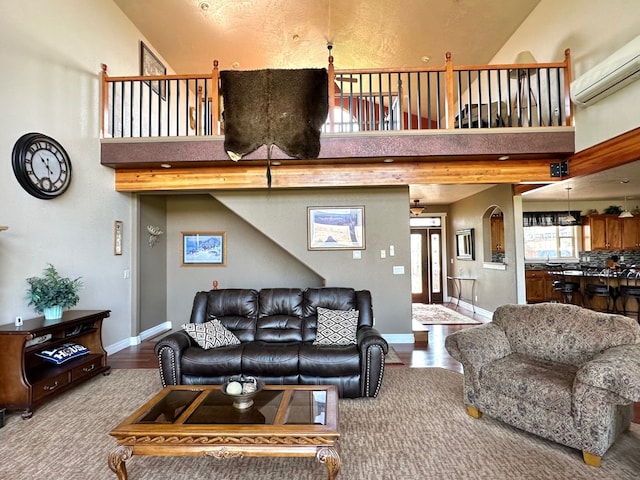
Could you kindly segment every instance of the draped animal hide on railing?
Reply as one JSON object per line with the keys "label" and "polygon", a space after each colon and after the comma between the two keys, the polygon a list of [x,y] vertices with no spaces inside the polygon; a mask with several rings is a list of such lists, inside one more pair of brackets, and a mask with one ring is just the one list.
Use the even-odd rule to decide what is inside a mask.
{"label": "draped animal hide on railing", "polygon": [[[263,145],[267,146],[269,160],[272,146],[276,145],[289,156],[304,159],[317,158],[320,152],[320,132],[328,113],[328,77],[326,69],[300,69],[296,70],[266,69],[251,71],[221,71],[220,75],[224,109],[223,115],[225,136],[224,145],[225,150],[231,159],[237,160]],[[269,163],[267,169],[267,179],[271,186]]]}

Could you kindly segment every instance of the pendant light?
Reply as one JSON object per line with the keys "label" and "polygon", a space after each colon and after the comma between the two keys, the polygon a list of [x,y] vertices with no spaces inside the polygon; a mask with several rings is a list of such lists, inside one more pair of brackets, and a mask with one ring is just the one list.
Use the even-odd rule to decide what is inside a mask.
{"label": "pendant light", "polygon": [[[632,218],[635,216],[628,210],[627,205],[627,195],[625,195],[625,201],[624,210],[619,214],[619,218]],[[624,180],[619,183],[624,184],[630,183],[629,182],[629,180]]]}
{"label": "pendant light", "polygon": [[563,220],[567,223],[575,223],[576,221],[575,217],[571,214],[570,201],[570,193],[571,187],[566,187],[567,193],[567,201],[568,205],[567,210],[567,216]]}
{"label": "pendant light", "polygon": [[419,206],[419,199],[414,199],[414,206],[410,208],[410,213],[415,216],[418,216],[424,212],[425,207],[423,207]]}
{"label": "pendant light", "polygon": [[627,205],[627,197],[625,194],[625,207],[623,211],[619,214],[619,218],[632,218],[635,216],[628,210]]}

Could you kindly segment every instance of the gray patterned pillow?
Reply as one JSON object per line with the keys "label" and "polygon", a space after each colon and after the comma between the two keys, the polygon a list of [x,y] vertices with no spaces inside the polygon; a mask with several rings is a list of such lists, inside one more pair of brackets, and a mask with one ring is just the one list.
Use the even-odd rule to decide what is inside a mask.
{"label": "gray patterned pillow", "polygon": [[317,307],[317,318],[318,316],[316,339],[313,343],[315,345],[352,345],[357,343],[357,330],[359,314],[359,310],[332,310],[321,307]]}
{"label": "gray patterned pillow", "polygon": [[240,341],[232,332],[225,328],[219,320],[215,318],[207,322],[199,324],[189,323],[183,324],[182,328],[197,342],[199,346],[206,350],[217,347],[240,344]]}

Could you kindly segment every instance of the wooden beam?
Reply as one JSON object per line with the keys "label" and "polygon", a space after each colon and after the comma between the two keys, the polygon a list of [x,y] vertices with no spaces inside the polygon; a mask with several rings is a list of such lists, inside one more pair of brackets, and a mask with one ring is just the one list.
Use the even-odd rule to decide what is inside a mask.
{"label": "wooden beam", "polygon": [[[418,162],[368,163],[325,165],[283,165],[271,168],[273,188],[297,188],[371,186],[393,186],[415,184],[471,184],[537,182],[546,183],[559,180],[550,176],[549,160],[528,160],[503,162],[462,160],[454,162]],[[182,168],[160,169],[116,169],[115,188],[121,192],[132,192],[203,191],[221,189],[256,189],[267,188],[266,166],[249,165],[245,167],[240,161],[237,165],[225,167]]]}
{"label": "wooden beam", "polygon": [[548,183],[540,184],[531,184],[527,183],[529,184],[522,184],[514,185],[513,191],[515,196],[516,195],[522,195],[522,194],[532,190],[534,190],[545,186],[549,184]]}
{"label": "wooden beam", "polygon": [[575,154],[569,158],[569,176],[574,177],[587,175],[603,171],[640,160],[640,128],[636,128],[591,147]]}

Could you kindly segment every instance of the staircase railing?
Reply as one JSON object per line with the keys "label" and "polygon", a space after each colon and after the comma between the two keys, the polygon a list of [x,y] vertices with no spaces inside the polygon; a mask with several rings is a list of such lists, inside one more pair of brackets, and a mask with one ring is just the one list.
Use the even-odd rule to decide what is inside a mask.
{"label": "staircase railing", "polygon": [[[328,70],[330,111],[323,132],[355,134],[359,132],[452,129],[484,129],[511,127],[552,127],[573,125],[569,87],[571,80],[570,52],[567,48],[563,62],[519,64],[455,66],[448,52],[443,66],[433,67],[343,70],[334,68],[333,57],[329,56]],[[214,61],[213,68],[210,74],[112,77],[108,76],[106,64],[102,66],[102,117],[101,134],[103,138],[178,137],[224,134],[223,109],[219,78],[218,61]]]}

